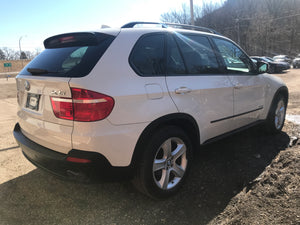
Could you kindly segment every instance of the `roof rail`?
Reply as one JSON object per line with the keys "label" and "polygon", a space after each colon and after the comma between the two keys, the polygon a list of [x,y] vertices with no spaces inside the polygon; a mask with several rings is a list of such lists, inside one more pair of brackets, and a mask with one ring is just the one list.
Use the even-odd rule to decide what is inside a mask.
{"label": "roof rail", "polygon": [[157,22],[131,22],[122,26],[121,28],[132,28],[137,25],[149,24],[156,25],[161,25],[162,28],[169,28],[167,27],[179,28],[191,30],[195,30],[207,32],[215,34],[221,35],[220,33],[210,28],[203,27],[190,25],[184,24],[173,23]]}

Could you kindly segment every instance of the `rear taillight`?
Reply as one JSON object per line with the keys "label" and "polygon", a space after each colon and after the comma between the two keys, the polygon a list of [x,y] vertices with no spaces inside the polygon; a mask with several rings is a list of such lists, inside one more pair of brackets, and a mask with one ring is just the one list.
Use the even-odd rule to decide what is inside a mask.
{"label": "rear taillight", "polygon": [[106,118],[111,112],[114,106],[114,100],[112,97],[99,93],[83,89],[75,88],[71,88],[72,94],[72,98],[51,97],[51,102],[54,113],[56,117],[63,119],[86,122],[93,121],[101,120]]}
{"label": "rear taillight", "polygon": [[51,97],[51,100],[53,111],[56,117],[63,119],[73,120],[73,105],[72,100],[71,98],[67,98]]}

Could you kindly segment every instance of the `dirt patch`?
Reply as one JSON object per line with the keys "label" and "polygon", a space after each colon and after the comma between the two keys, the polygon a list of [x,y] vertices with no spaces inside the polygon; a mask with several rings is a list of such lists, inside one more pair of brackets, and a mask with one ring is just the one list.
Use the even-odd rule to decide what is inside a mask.
{"label": "dirt patch", "polygon": [[[239,194],[233,197],[223,212],[210,222],[209,224],[300,224],[300,192],[299,188],[300,180],[300,145],[297,144],[297,139],[291,140],[289,145],[295,144],[292,146],[279,152],[278,154],[260,175],[252,181],[247,184]],[[286,123],[285,130],[287,132],[291,135],[299,134],[300,127],[290,123]]]}
{"label": "dirt patch", "polygon": [[[0,99],[15,98],[17,97],[16,85],[15,82],[13,83],[5,83],[7,84],[0,83]],[[14,78],[9,78],[12,79]]]}
{"label": "dirt patch", "polygon": [[[300,126],[286,120],[283,130],[288,136],[289,142],[287,146],[282,148],[270,163],[266,166],[265,170],[255,178],[244,185],[242,190],[237,195],[232,198],[223,211],[208,224],[212,225],[217,224],[300,224],[300,147],[299,143],[300,133]],[[300,70],[292,69],[288,72],[274,75],[282,78],[289,88],[289,101],[287,113],[291,115],[300,115]],[[280,136],[277,136],[271,140],[270,144],[265,145],[261,145],[266,151],[271,152],[275,150],[274,142],[279,141]],[[254,156],[259,160],[264,157],[262,153],[258,153]],[[253,166],[254,168],[259,165],[257,162]],[[265,136],[264,141],[268,140]],[[249,167],[252,171],[253,168]],[[242,154],[240,157],[243,158]]]}

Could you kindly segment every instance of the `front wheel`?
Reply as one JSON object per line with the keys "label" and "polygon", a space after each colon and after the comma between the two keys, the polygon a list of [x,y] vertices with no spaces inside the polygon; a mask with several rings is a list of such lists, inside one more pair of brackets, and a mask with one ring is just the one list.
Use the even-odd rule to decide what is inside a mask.
{"label": "front wheel", "polygon": [[169,126],[158,130],[150,139],[148,143],[146,144],[141,162],[138,168],[134,183],[139,190],[153,198],[165,198],[175,194],[182,185],[187,175],[192,156],[192,144],[189,138],[183,130],[177,127]]}
{"label": "front wheel", "polygon": [[284,124],[286,112],[287,102],[286,97],[285,99],[282,95],[278,95],[274,100],[269,113],[267,120],[267,125],[269,130],[274,133],[279,132],[282,130]]}

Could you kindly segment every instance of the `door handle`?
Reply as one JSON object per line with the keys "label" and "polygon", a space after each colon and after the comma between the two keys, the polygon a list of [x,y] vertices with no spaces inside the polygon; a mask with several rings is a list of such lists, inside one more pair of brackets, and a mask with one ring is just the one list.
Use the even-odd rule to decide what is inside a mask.
{"label": "door handle", "polygon": [[189,93],[193,90],[192,89],[185,87],[181,87],[176,89],[175,88],[175,93],[178,94],[184,94]]}

